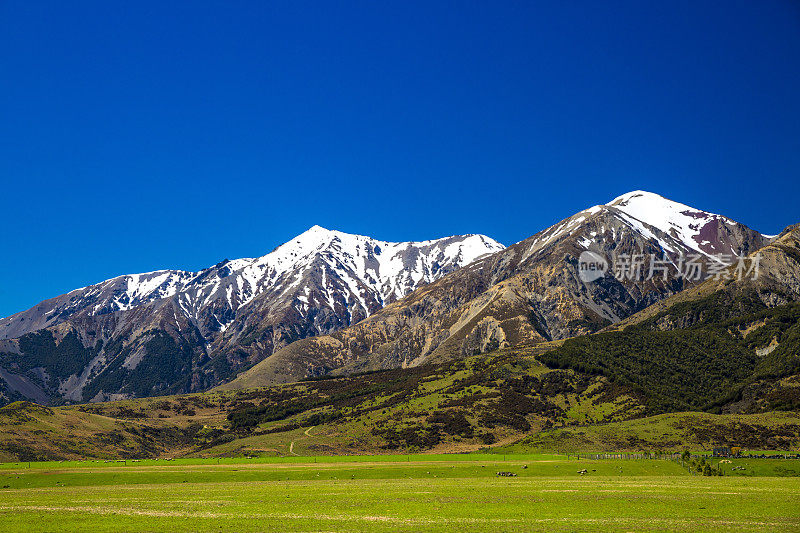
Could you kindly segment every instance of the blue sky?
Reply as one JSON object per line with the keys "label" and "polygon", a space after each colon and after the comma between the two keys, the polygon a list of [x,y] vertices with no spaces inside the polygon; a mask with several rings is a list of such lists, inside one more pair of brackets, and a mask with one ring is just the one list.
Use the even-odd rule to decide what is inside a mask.
{"label": "blue sky", "polygon": [[768,234],[800,220],[800,3],[794,1],[572,2],[203,2],[61,2],[6,0],[0,2],[0,175],[3,194],[0,263],[0,316],[8,315],[69,290],[121,274],[167,268],[199,269],[227,258],[262,255],[314,224],[389,240],[417,240],[461,233],[485,233],[509,245],[575,212],[633,189],[647,189],[700,208],[721,213]]}

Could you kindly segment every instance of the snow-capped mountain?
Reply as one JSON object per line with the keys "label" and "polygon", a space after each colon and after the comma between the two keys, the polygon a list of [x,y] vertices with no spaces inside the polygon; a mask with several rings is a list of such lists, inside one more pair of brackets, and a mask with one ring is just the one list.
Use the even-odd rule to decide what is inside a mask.
{"label": "snow-capped mountain", "polygon": [[[167,270],[121,276],[47,300],[28,310],[0,320],[0,365],[12,371],[35,372],[45,389],[72,400],[112,397],[116,394],[144,395],[175,388],[176,381],[184,391],[202,387],[206,378],[195,371],[222,350],[226,351],[213,379],[226,375],[270,355],[274,349],[306,336],[332,332],[355,323],[414,290],[464,266],[478,258],[505,248],[497,242],[483,235],[454,236],[429,241],[396,243],[314,227],[262,257],[223,261],[199,272]],[[147,386],[125,391],[131,374],[153,372],[153,366],[165,366],[150,359],[155,349],[168,353],[170,371],[158,379],[136,378]],[[82,360],[81,364],[66,366],[75,372],[54,371],[47,363],[20,363],[39,360],[44,352],[54,357],[67,345],[73,348],[62,356]],[[114,382],[114,387],[92,387],[93,382]],[[14,355],[38,352],[22,358]]]}
{"label": "snow-capped mountain", "polygon": [[366,317],[378,309],[404,296],[417,288],[461,267],[484,255],[503,249],[503,245],[483,235],[467,235],[420,242],[395,243],[325,229],[319,226],[314,226],[307,231],[263,257],[254,260],[242,259],[225,264],[225,273],[205,282],[202,289],[194,298],[184,295],[180,300],[183,305],[194,310],[200,309],[211,300],[226,300],[230,309],[237,309],[249,303],[262,294],[270,294],[274,298],[294,297],[298,311],[305,314],[312,309],[336,309],[340,307],[350,316]]}
{"label": "snow-capped mountain", "polygon": [[[719,254],[748,254],[767,244],[770,238],[727,218],[681,204],[645,191],[632,191],[603,204],[583,210],[534,235],[444,277],[353,326],[325,336],[306,339],[282,349],[235,380],[230,386],[254,386],[323,373],[340,366],[351,371],[409,366],[481,352],[492,346],[508,347],[592,333],[702,280],[679,275],[680,256],[696,255],[701,264],[716,262]],[[639,277],[617,279],[611,270],[593,282],[582,282],[579,273],[579,256],[586,250],[607,258],[625,255],[668,257],[672,275],[647,278],[646,268]]]}
{"label": "snow-capped mountain", "polygon": [[[483,235],[456,236],[421,242],[388,242],[314,226],[265,256],[225,261],[198,272],[166,270],[120,276],[47,300],[28,310],[0,320],[0,339],[14,338],[39,329],[57,324],[78,313],[94,316],[128,310],[166,298],[173,298],[184,315],[191,320],[202,320],[213,330],[222,329],[233,320],[238,310],[265,293],[279,298],[291,294],[296,300],[297,307],[307,312],[313,307],[335,309],[341,306],[349,315],[367,316],[384,305],[404,296],[423,284],[428,283],[473,261],[478,257],[503,249],[503,245]],[[322,277],[318,287],[308,284],[311,275]],[[314,300],[308,300],[313,289],[319,291]],[[205,316],[207,308],[214,308],[210,316]]]}
{"label": "snow-capped mountain", "polygon": [[[616,198],[604,206],[596,206],[593,210],[614,209],[630,224],[635,227],[645,236],[658,242],[666,252],[679,253],[686,250],[691,250],[714,260],[721,255],[735,255],[748,252],[752,244],[741,238],[742,225],[726,217],[693,208],[646,191],[633,191]],[[774,237],[762,235],[766,239]],[[654,228],[659,231],[653,231],[649,228]]]}
{"label": "snow-capped mountain", "polygon": [[[711,260],[718,260],[720,256],[742,254],[762,246],[772,236],[762,235],[726,217],[697,209],[665,198],[657,194],[644,191],[633,191],[615,198],[606,204],[593,206],[570,217],[526,241],[532,241],[528,252],[532,253],[564,237],[584,233],[578,242],[586,250],[608,230],[613,241],[617,236],[618,226],[632,230],[668,255],[687,254],[699,255]],[[608,224],[598,224],[596,228],[584,232],[584,226],[602,218],[608,218]],[[607,235],[598,240],[609,240]]]}
{"label": "snow-capped mountain", "polygon": [[37,391],[61,399],[84,401],[202,390],[227,381],[253,366],[232,385],[264,385],[342,369],[359,370],[408,366],[481,352],[496,346],[514,346],[590,333],[616,322],[699,281],[674,275],[668,279],[617,279],[609,273],[590,284],[580,281],[577,258],[586,250],[609,257],[615,254],[653,254],[676,262],[679,254],[700,254],[705,261],[715,261],[718,254],[747,254],[765,245],[770,238],[729,219],[638,190],[580,212],[507,248],[483,235],[460,236],[415,243],[394,243],[313,227],[263,257],[225,261],[199,272],[170,270],[122,276],[54,298],[0,322],[0,381],[16,380],[15,390]]}

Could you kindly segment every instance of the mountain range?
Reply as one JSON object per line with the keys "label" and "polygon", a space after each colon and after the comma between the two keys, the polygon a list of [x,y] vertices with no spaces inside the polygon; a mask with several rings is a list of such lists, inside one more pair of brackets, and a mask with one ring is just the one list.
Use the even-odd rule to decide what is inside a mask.
{"label": "mountain range", "polygon": [[[644,191],[635,191],[616,198],[606,204],[588,208],[520,242],[477,261],[422,288],[355,325],[332,334],[308,338],[285,347],[223,387],[230,388],[251,387],[335,371],[340,373],[413,366],[452,359],[500,348],[552,341],[593,333],[702,281],[702,277],[675,275],[683,257],[694,257],[703,265],[714,263],[722,256],[739,256],[759,249],[772,239],[728,218],[699,210]],[[611,271],[589,284],[581,279],[579,259],[585,251],[607,258],[651,254],[672,266],[673,276],[616,277]]]}
{"label": "mountain range", "polygon": [[437,363],[341,376],[327,375],[275,386],[52,407],[22,401],[0,408],[0,459],[8,462],[97,458],[108,459],[352,454],[492,451],[496,453],[582,453],[588,449],[613,453],[650,451],[656,453],[729,446],[732,442],[752,450],[794,450],[800,439],[800,227],[790,227],[746,259],[761,258],[759,275],[737,276],[737,264],[596,333],[557,341],[511,347]]}
{"label": "mountain range", "polygon": [[28,310],[0,320],[0,372],[8,388],[42,401],[52,397],[74,401],[96,400],[172,392],[200,390],[270,355],[275,349],[307,336],[328,333],[359,321],[406,294],[481,257],[503,249],[502,245],[483,235],[456,236],[421,242],[395,243],[313,227],[265,256],[253,259],[226,260],[199,272],[168,270],[121,276],[45,301]]}
{"label": "mountain range", "polygon": [[200,272],[164,271],[118,277],[47,301],[0,321],[0,380],[6,400],[28,397],[44,402],[91,401],[203,390],[219,385],[229,388],[256,386],[328,374],[413,366],[454,359],[500,348],[555,341],[599,331],[703,281],[690,276],[616,277],[611,270],[592,282],[581,280],[580,263],[584,251],[610,258],[639,255],[658,257],[677,273],[686,256],[695,256],[701,265],[718,264],[720,256],[749,254],[774,240],[726,217],[673,202],[653,193],[635,191],[580,212],[507,248],[486,236],[468,235],[415,243],[391,243],[314,227],[263,257],[222,262]]}

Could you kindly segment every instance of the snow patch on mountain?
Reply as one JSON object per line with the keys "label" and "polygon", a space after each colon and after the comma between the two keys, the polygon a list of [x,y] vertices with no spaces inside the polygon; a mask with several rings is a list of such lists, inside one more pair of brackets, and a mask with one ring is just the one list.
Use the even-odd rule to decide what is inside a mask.
{"label": "snow patch on mountain", "polygon": [[[702,246],[710,244],[710,240],[702,238],[703,228],[717,221],[723,224],[732,225],[736,223],[723,216],[703,211],[665,198],[657,194],[644,191],[633,191],[616,198],[606,205],[615,208],[625,215],[631,223],[642,222],[656,228],[678,240],[694,251],[708,256],[712,255]],[[638,228],[644,233],[650,233],[639,224]]]}
{"label": "snow patch on mountain", "polygon": [[[743,226],[723,216],[697,209],[650,192],[638,190],[621,195],[604,205],[597,205],[584,210],[538,234],[524,256],[529,257],[548,245],[567,235],[583,231],[583,225],[589,218],[600,215],[610,215],[647,239],[657,242],[664,251],[674,254],[685,253],[699,253],[712,260],[718,260],[719,254],[735,254],[739,251],[732,248],[730,239],[726,234],[740,230]],[[613,224],[608,228],[603,224],[599,228],[601,234],[609,230],[612,240],[616,240],[618,229]],[[584,236],[579,241],[580,246],[588,248],[591,242]],[[763,239],[770,240],[771,236],[763,235]],[[596,231],[591,236],[596,237]]]}

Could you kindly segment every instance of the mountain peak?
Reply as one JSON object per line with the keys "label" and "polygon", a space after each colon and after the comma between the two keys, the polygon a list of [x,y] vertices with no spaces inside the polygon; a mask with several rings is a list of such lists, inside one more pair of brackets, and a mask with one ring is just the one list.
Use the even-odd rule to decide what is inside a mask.
{"label": "mountain peak", "polygon": [[315,224],[303,233],[329,233],[332,231],[319,225]]}
{"label": "mountain peak", "polygon": [[624,204],[632,200],[637,198],[641,201],[671,201],[661,195],[652,192],[641,190],[634,190],[619,196],[614,199],[606,205],[612,206],[618,204]]}
{"label": "mountain peak", "polygon": [[614,199],[606,205],[610,207],[614,207],[640,219],[644,216],[652,219],[657,218],[670,219],[677,215],[686,216],[693,218],[718,218],[728,220],[724,217],[674,201],[656,193],[640,190],[629,192]]}
{"label": "mountain peak", "polygon": [[[733,234],[743,235],[750,229],[724,216],[699,209],[674,201],[652,192],[636,190],[619,196],[607,204],[598,208],[611,211],[644,234],[650,234],[649,228],[655,228],[682,243],[692,251],[711,257],[722,254],[737,254],[751,250],[749,245],[742,249],[735,239],[731,240]],[[672,247],[658,237],[664,250],[675,251]],[[769,239],[770,236],[760,235],[760,239]]]}
{"label": "mountain peak", "polygon": [[[676,233],[683,236],[684,240],[695,241],[691,236],[697,236],[701,229],[708,222],[715,220],[721,223],[732,223],[725,217],[670,200],[660,195],[645,191],[632,191],[614,199],[606,206],[615,208],[623,214],[639,221],[644,222],[666,233],[675,235]],[[695,243],[693,248],[698,249]]]}
{"label": "mountain peak", "polygon": [[579,234],[583,231],[582,224],[598,224],[579,242],[584,248],[596,237],[597,231],[604,231],[615,220],[622,222],[628,228],[650,240],[655,240],[663,250],[673,253],[698,253],[711,258],[722,255],[746,253],[763,244],[772,237],[759,234],[726,217],[689,206],[669,199],[659,194],[642,190],[634,190],[621,195],[607,203],[585,209],[559,224],[542,232],[542,236],[533,241],[536,250],[566,234]]}
{"label": "mountain peak", "polygon": [[336,232],[315,224],[288,242],[292,242],[309,238],[329,237],[332,234]]}
{"label": "mountain peak", "polygon": [[682,203],[676,202],[658,194],[646,191],[637,190],[618,196],[605,206],[617,208],[630,215],[641,220],[652,219],[659,219],[668,220],[673,218],[677,215],[694,218],[719,218],[727,221],[724,217],[695,208]]}

